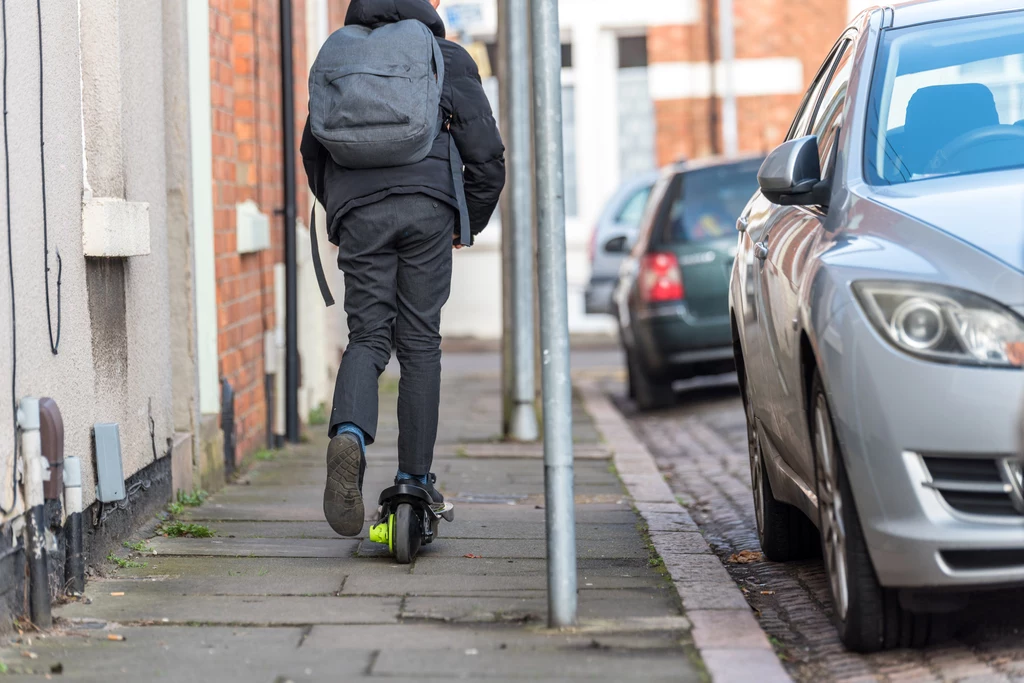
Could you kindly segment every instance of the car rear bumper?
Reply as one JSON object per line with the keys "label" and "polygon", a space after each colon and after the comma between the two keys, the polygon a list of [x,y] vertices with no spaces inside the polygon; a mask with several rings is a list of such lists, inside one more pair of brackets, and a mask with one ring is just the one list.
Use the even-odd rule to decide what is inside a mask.
{"label": "car rear bumper", "polygon": [[833,415],[869,550],[880,583],[889,587],[946,588],[1024,584],[1024,502],[1013,490],[1012,477],[1002,464],[1018,461],[1018,415],[1024,394],[1024,372],[952,365],[922,361],[896,350],[851,309],[821,337],[821,358]]}
{"label": "car rear bumper", "polygon": [[683,303],[643,311],[634,322],[635,340],[641,357],[650,372],[672,374],[680,372],[687,374],[703,365],[710,371],[719,365],[724,372],[733,361],[731,330],[728,316],[719,316],[712,318],[697,318],[691,315]]}

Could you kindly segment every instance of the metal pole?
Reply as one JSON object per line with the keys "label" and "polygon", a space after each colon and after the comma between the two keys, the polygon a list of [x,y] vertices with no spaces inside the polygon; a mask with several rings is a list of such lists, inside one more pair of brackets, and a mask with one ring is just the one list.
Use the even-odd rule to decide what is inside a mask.
{"label": "metal pole", "polygon": [[[500,203],[502,231],[501,247],[502,267],[502,334],[501,343],[502,365],[502,436],[507,439],[512,437],[512,420],[515,404],[515,374],[513,334],[514,327],[513,306],[513,239],[511,232],[513,223],[510,192],[504,192]],[[507,139],[511,124],[510,119],[509,48],[508,0],[498,0],[498,62],[496,71],[499,89],[499,116],[502,135]]]}
{"label": "metal pole", "polygon": [[297,401],[299,385],[299,361],[297,339],[298,315],[297,304],[296,213],[294,88],[292,10],[291,0],[280,0],[280,29],[283,145],[284,221],[285,296],[286,358],[285,377],[286,439],[292,443],[298,443],[300,439]]}
{"label": "metal pole", "polygon": [[567,291],[561,89],[561,50],[557,0],[531,0],[531,17],[534,91],[536,182],[538,221],[538,268],[540,295],[546,513],[549,627],[560,628],[574,625],[577,614],[577,587],[574,515],[572,416]]}
{"label": "metal pole", "polygon": [[514,440],[526,442],[535,441],[539,438],[535,400],[534,363],[534,313],[533,173],[531,149],[532,127],[529,38],[529,0],[505,0],[508,35],[509,144],[510,148],[513,282],[513,333],[514,401],[510,435]]}
{"label": "metal pole", "polygon": [[722,69],[722,124],[724,148],[726,156],[735,156],[738,152],[738,124],[737,105],[734,86],[734,78],[735,44],[733,0],[719,0],[719,38]]}

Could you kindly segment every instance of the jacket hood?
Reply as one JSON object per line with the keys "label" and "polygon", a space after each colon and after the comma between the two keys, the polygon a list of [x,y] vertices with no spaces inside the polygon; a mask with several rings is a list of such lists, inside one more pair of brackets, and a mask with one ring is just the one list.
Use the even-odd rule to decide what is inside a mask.
{"label": "jacket hood", "polygon": [[345,25],[358,25],[374,28],[384,24],[413,19],[422,22],[438,38],[445,38],[446,32],[444,24],[440,16],[427,0],[352,0],[346,15]]}

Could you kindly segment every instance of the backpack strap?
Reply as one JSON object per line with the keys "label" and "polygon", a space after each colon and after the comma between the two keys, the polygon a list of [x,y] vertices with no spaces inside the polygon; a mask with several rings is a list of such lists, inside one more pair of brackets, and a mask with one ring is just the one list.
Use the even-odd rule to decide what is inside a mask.
{"label": "backpack strap", "polygon": [[460,244],[471,247],[473,240],[470,225],[467,202],[465,194],[463,164],[462,159],[454,139],[449,122],[448,130],[449,138],[449,150],[451,170],[459,213],[460,231]]}
{"label": "backpack strap", "polygon": [[[335,302],[332,293],[326,280],[319,252],[316,222],[315,217],[317,200],[315,196],[312,204],[309,228],[312,260],[314,271],[321,294],[327,307],[333,306]],[[322,153],[322,147],[318,142],[316,155],[315,172],[317,176],[321,176],[320,164]],[[319,178],[314,178],[313,182],[318,184]],[[321,191],[313,194],[323,194]]]}
{"label": "backpack strap", "polygon": [[315,218],[316,210],[316,201],[314,201],[311,211],[310,224],[310,237],[313,267],[320,291],[327,307],[333,306],[335,303],[332,293],[326,280],[319,252],[318,245],[317,231]]}

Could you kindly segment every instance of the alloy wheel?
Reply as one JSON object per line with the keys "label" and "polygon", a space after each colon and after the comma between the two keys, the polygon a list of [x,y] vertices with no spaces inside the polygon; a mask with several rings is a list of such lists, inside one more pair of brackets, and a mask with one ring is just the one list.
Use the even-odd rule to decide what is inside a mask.
{"label": "alloy wheel", "polygon": [[839,618],[845,621],[849,607],[849,592],[846,535],[842,494],[838,483],[838,454],[836,450],[829,409],[824,395],[818,394],[815,399],[814,415],[815,435],[815,446],[817,453],[817,489],[819,513],[825,563],[831,586],[835,609]]}

